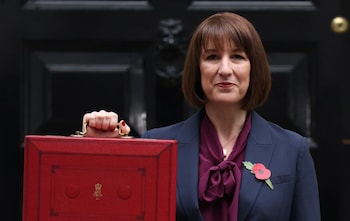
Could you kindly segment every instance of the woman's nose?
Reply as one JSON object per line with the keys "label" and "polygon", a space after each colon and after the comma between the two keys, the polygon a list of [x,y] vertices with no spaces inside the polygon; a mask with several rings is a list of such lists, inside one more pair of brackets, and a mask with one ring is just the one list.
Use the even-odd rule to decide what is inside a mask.
{"label": "woman's nose", "polygon": [[230,60],[231,59],[226,58],[222,58],[220,63],[220,67],[219,68],[218,73],[224,75],[232,74],[233,69],[232,68],[232,64]]}

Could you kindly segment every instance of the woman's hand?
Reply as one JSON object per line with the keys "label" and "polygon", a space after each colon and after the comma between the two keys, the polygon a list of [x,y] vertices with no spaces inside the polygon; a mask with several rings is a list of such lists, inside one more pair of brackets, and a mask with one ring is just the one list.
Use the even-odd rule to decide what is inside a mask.
{"label": "woman's hand", "polygon": [[118,116],[118,114],[114,112],[108,112],[104,110],[99,110],[101,111],[94,111],[90,113],[86,113],[83,117],[83,125],[87,124],[85,134],[82,136],[89,137],[120,137],[126,135],[128,135],[130,131],[130,128],[123,119],[119,121]]}

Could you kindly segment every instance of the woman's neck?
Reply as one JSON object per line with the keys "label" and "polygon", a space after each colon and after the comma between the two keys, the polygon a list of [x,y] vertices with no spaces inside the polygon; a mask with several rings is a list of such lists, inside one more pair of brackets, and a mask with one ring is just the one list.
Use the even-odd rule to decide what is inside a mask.
{"label": "woman's neck", "polygon": [[233,133],[239,133],[242,129],[244,125],[246,119],[247,113],[247,111],[236,107],[226,106],[228,105],[224,106],[221,107],[216,105],[215,107],[212,105],[206,105],[205,108],[206,113],[216,129],[218,133],[222,133],[224,135],[230,135]]}
{"label": "woman's neck", "polygon": [[246,110],[239,109],[235,108],[225,107],[221,108],[217,106],[215,108],[211,108],[211,106],[206,106],[205,110],[208,117],[211,121],[217,131],[217,135],[219,139],[224,152],[225,158],[231,153],[234,145],[245,123],[247,112]]}

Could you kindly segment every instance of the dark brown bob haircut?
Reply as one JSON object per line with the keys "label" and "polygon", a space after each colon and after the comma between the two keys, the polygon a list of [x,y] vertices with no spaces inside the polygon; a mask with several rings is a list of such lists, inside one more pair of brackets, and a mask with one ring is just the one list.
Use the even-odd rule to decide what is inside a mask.
{"label": "dark brown bob haircut", "polygon": [[250,84],[247,93],[242,102],[242,109],[251,110],[262,105],[267,99],[269,95],[271,87],[271,75],[267,58],[264,48],[259,35],[253,25],[246,19],[234,13],[228,12],[223,12],[212,15],[201,22],[195,30],[189,44],[183,70],[182,83],[182,89],[185,98],[189,104],[195,107],[201,107],[206,103],[207,99],[201,87],[201,75],[199,67],[200,58],[202,51],[212,42],[217,49],[222,49],[227,44],[234,45],[246,53],[251,63]]}

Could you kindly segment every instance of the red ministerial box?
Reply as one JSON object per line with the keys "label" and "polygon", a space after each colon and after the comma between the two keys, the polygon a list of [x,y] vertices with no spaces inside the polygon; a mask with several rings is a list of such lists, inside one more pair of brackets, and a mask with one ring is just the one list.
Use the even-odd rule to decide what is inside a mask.
{"label": "red ministerial box", "polygon": [[89,138],[54,136],[26,135],[24,149],[25,156],[24,160],[23,201],[23,221],[129,221],[133,220],[156,221],[175,221],[176,211],[176,182],[177,142],[173,140],[134,139],[100,138]]}

